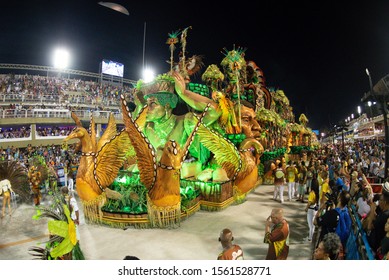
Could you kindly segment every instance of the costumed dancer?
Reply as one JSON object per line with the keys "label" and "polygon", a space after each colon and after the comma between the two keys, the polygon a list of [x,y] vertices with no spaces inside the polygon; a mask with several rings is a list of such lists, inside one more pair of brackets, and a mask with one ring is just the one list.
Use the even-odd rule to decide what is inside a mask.
{"label": "costumed dancer", "polygon": [[41,195],[40,188],[41,178],[41,174],[35,166],[31,166],[28,172],[28,177],[31,184],[31,189],[35,206],[39,206],[40,205]]}
{"label": "costumed dancer", "polygon": [[11,195],[15,194],[11,187],[11,182],[7,179],[3,179],[5,180],[0,181],[0,195],[4,196],[3,197],[2,214],[2,219],[5,215],[5,208],[8,203],[9,215],[11,215]]}
{"label": "costumed dancer", "polygon": [[73,221],[75,225],[76,231],[76,235],[78,241],[80,238],[79,230],[78,229],[78,225],[80,224],[79,211],[78,205],[76,200],[71,192],[67,186],[63,186],[61,189],[61,192],[69,209],[70,213],[70,216]]}

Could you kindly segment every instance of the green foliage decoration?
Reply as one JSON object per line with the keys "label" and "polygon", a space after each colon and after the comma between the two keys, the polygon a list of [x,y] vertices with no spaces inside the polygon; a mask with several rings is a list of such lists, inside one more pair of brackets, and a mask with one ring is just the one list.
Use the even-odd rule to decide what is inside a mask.
{"label": "green foliage decoration", "polygon": [[285,147],[281,147],[283,148],[276,149],[272,151],[265,151],[261,157],[261,162],[266,162],[270,160],[274,160],[283,156],[286,152],[286,148]]}
{"label": "green foliage decoration", "polygon": [[144,186],[140,181],[139,173],[124,171],[120,171],[118,176],[109,188],[120,193],[122,195],[121,199],[116,200],[112,199],[108,199],[106,203],[102,208],[103,211],[118,213],[136,214],[140,214],[147,213],[147,190]]}

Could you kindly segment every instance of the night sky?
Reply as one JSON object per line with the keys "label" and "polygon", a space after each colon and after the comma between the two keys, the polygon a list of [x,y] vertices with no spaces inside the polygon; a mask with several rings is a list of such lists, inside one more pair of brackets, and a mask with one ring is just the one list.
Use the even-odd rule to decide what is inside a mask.
{"label": "night sky", "polygon": [[146,21],[145,65],[154,68],[156,73],[168,72],[170,52],[167,43],[168,33],[191,26],[187,39],[188,55],[203,55],[205,65],[216,64],[220,67],[224,48],[231,50],[233,46],[246,48],[246,59],[254,61],[263,70],[268,86],[282,89],[289,99],[297,119],[302,112],[310,119],[308,125],[315,130],[333,126],[352,114],[357,115],[357,108],[364,93],[369,90],[369,82],[365,69],[369,69],[374,83],[389,73],[389,1],[330,1],[236,1],[228,5],[226,1],[124,1],[114,1],[128,8],[128,16],[99,5],[97,1],[84,0],[50,1],[43,0],[21,1],[11,0],[7,5],[3,0],[0,9],[0,63],[13,63],[52,66],[52,52],[58,46],[66,47],[71,53],[71,64],[68,68],[98,73],[101,60],[108,59],[123,63],[125,67],[125,78],[136,80],[141,77],[144,27]]}

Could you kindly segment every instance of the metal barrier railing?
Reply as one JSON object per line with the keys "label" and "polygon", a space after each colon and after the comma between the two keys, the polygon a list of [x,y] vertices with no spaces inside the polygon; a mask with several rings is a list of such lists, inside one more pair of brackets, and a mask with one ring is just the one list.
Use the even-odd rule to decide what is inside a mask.
{"label": "metal barrier railing", "polygon": [[355,205],[350,205],[349,210],[350,216],[352,220],[352,230],[346,245],[347,259],[353,260],[357,259],[368,260],[375,260],[374,254],[369,244],[365,230],[363,228],[362,223],[358,215]]}
{"label": "metal barrier railing", "polygon": [[[71,118],[71,112],[66,109],[0,109],[0,119],[4,119],[27,118],[64,118],[68,119]],[[86,118],[90,118],[91,114],[95,118],[108,119],[111,111],[89,110],[74,110],[75,114],[80,118],[84,119]],[[115,119],[122,120],[122,114],[118,109],[114,114]]]}

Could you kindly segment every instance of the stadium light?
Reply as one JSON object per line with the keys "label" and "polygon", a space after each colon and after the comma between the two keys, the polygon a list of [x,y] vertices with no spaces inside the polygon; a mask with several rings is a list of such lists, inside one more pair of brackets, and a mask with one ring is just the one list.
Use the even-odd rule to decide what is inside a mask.
{"label": "stadium light", "polygon": [[64,49],[56,49],[54,52],[54,66],[55,68],[64,69],[68,67],[70,58],[70,55],[68,51]]}
{"label": "stadium light", "polygon": [[143,75],[142,80],[146,83],[151,82],[155,77],[154,71],[152,69],[148,68],[147,68],[143,70],[142,77]]}

